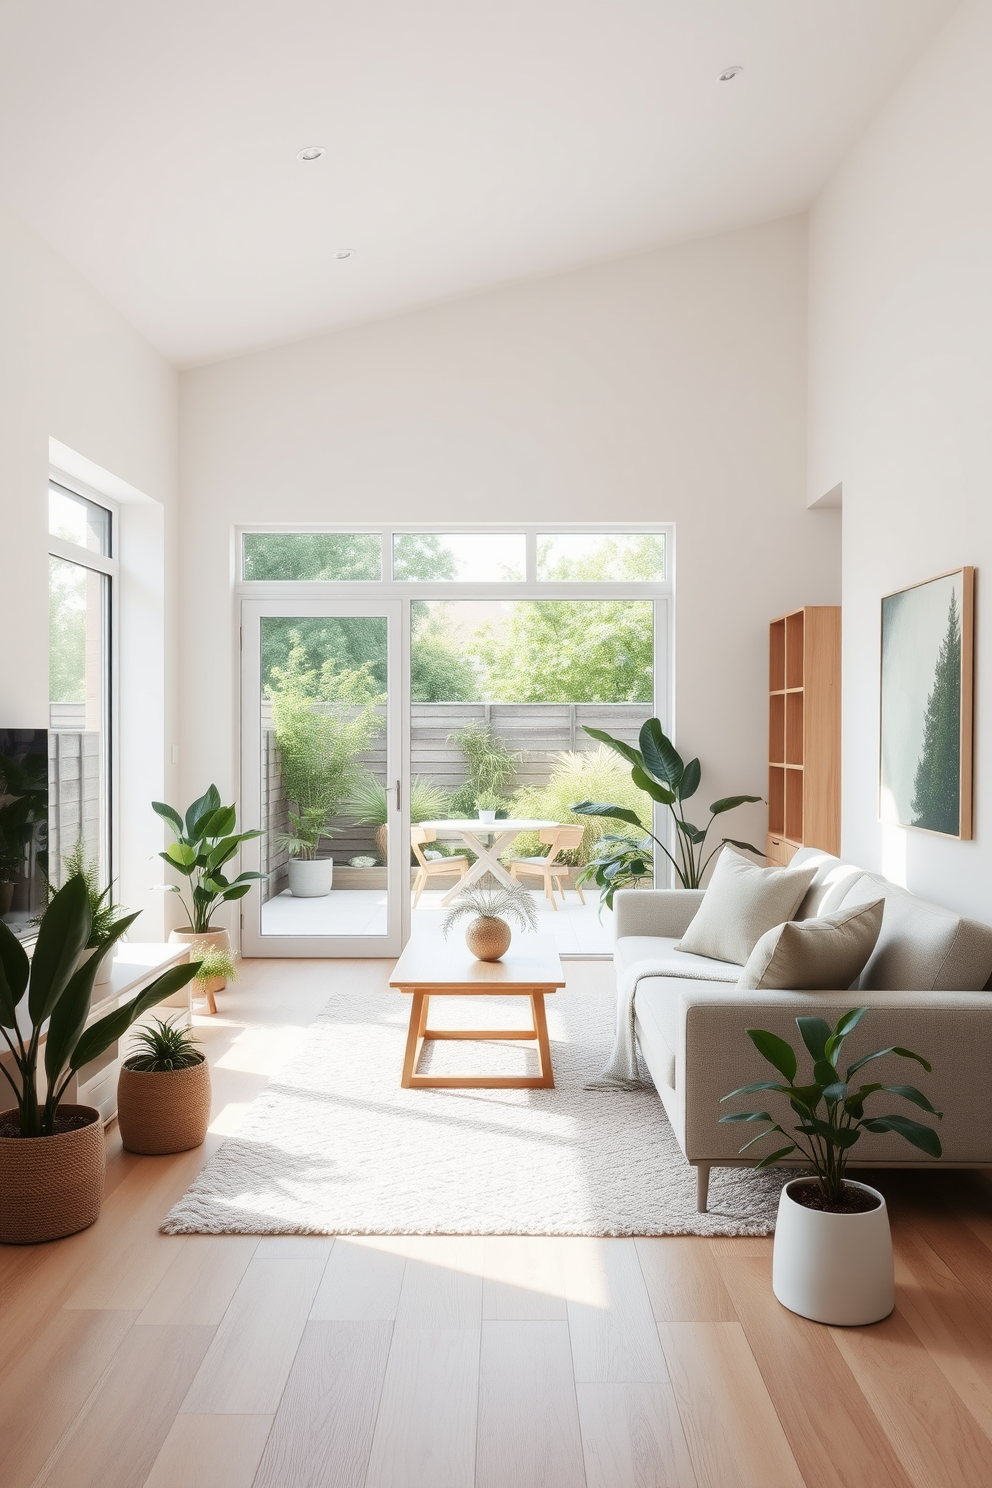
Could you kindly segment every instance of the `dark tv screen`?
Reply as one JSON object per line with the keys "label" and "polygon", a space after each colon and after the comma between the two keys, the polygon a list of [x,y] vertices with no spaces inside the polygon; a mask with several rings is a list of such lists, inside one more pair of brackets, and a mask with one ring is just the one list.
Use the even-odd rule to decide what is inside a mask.
{"label": "dark tv screen", "polygon": [[37,929],[36,920],[44,908],[47,895],[48,863],[48,809],[49,787],[48,736],[45,729],[0,729],[0,918],[21,939],[33,938]]}

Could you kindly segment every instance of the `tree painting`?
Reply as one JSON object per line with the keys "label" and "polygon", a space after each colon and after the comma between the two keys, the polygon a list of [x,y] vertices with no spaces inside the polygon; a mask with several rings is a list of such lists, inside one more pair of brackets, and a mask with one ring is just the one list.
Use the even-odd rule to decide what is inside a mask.
{"label": "tree painting", "polygon": [[957,835],[960,813],[961,656],[961,627],[956,596],[952,588],[948,610],[947,627],[938,657],[924,721],[923,749],[916,770],[912,806],[915,826],[952,835]]}
{"label": "tree painting", "polygon": [[970,838],[972,827],[972,656],[974,569],[964,568],[890,594],[882,600],[880,783],[880,820],[954,837]]}

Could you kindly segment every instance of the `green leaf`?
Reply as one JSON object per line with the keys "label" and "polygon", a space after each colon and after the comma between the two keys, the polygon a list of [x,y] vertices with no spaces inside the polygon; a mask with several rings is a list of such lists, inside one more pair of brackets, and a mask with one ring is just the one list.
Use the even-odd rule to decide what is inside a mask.
{"label": "green leaf", "polygon": [[818,1105],[823,1093],[823,1087],[817,1084],[806,1086],[793,1086],[790,1097],[795,1108],[802,1107],[812,1112]]}
{"label": "green leaf", "polygon": [[795,1143],[793,1145],[780,1149],[762,1158],[756,1165],[756,1170],[772,1165],[781,1159],[791,1154],[797,1150]]}
{"label": "green leaf", "polygon": [[650,718],[642,725],[639,735],[639,742],[644,766],[657,778],[675,789],[679,786],[685,768],[681,757],[665,734],[658,718]]}
{"label": "green leaf", "polygon": [[51,1014],[45,1048],[45,1066],[49,1088],[55,1086],[82,1032],[89,1014],[94,983],[100,966],[123,935],[139,917],[140,911],[119,918],[113,923],[100,947],[76,970]]}
{"label": "green leaf", "polygon": [[837,1082],[825,1085],[823,1091],[823,1096],[828,1104],[835,1105],[847,1099],[848,1091],[848,1087],[846,1083],[838,1080]]}
{"label": "green leaf", "polygon": [[247,883],[245,884],[236,883],[224,891],[221,897],[224,902],[231,902],[239,899],[245,896],[250,890],[251,885]]}
{"label": "green leaf", "polygon": [[612,749],[619,754],[632,765],[643,768],[644,762],[642,755],[638,750],[602,730],[584,725],[583,730],[591,737]]}
{"label": "green leaf", "polygon": [[850,1080],[851,1076],[869,1062],[892,1054],[917,1061],[928,1073],[932,1072],[932,1065],[921,1056],[899,1046],[891,1046],[864,1056],[850,1065],[847,1072],[847,1079]]}
{"label": "green leaf", "polygon": [[605,817],[621,820],[640,828],[643,824],[633,811],[616,805],[586,801],[571,804],[569,809],[577,814]]}
{"label": "green leaf", "polygon": [[197,865],[197,854],[194,848],[186,843],[176,842],[169,845],[160,855],[175,866],[183,870],[189,870]]}
{"label": "green leaf", "polygon": [[640,766],[635,766],[631,771],[631,778],[637,787],[648,794],[658,803],[664,805],[672,805],[676,798],[675,793],[668,788],[650,778]]}
{"label": "green leaf", "polygon": [[763,1081],[750,1084],[739,1088],[720,1098],[720,1103],[739,1095],[755,1093],[768,1090],[778,1093],[787,1094],[791,1088],[772,1081]]}
{"label": "green leaf", "polygon": [[221,802],[219,792],[215,785],[211,785],[205,793],[191,804],[186,813],[185,823],[187,836],[192,840],[198,840],[202,833],[200,829],[202,823],[221,807]]}
{"label": "green leaf", "polygon": [[762,1111],[737,1112],[724,1115],[719,1118],[720,1123],[733,1123],[759,1121],[772,1122],[773,1118],[768,1112]]}
{"label": "green leaf", "polygon": [[867,1006],[861,1006],[847,1013],[838,1021],[834,1036],[845,1037],[851,1033],[868,1011]]}
{"label": "green leaf", "polygon": [[741,850],[750,852],[760,857],[765,857],[764,852],[753,845],[746,842],[728,838],[721,838],[723,844],[732,846]]}
{"label": "green leaf", "polygon": [[760,802],[763,798],[751,795],[739,795],[720,799],[710,805],[710,811],[713,816],[718,815],[734,809],[743,804]]}
{"label": "green leaf", "polygon": [[942,1155],[941,1143],[935,1131],[898,1114],[890,1114],[878,1118],[866,1119],[863,1123],[864,1129],[878,1133],[889,1131],[898,1134],[931,1157],[938,1158]]}
{"label": "green leaf", "polygon": [[234,832],[236,821],[236,807],[232,805],[228,807],[221,807],[210,815],[207,819],[198,829],[201,839],[205,840],[225,837]]}
{"label": "green leaf", "polygon": [[160,976],[146,989],[129,1002],[87,1028],[78,1041],[69,1061],[71,1069],[75,1072],[104,1052],[114,1041],[120,1038],[137,1018],[150,1008],[188,984],[198,972],[202,962],[196,961],[172,967]]}
{"label": "green leaf", "polygon": [[806,1046],[815,1061],[823,1061],[825,1056],[825,1045],[832,1032],[830,1027],[822,1017],[797,1017],[796,1022]]}
{"label": "green leaf", "polygon": [[181,836],[183,832],[183,821],[178,811],[165,803],[152,800],[152,809],[171,826],[177,835]]}
{"label": "green leaf", "polygon": [[758,1051],[791,1083],[794,1079],[797,1069],[797,1061],[796,1056],[790,1045],[776,1035],[766,1031],[748,1028],[747,1032]]}
{"label": "green leaf", "polygon": [[888,1092],[901,1096],[925,1111],[942,1119],[943,1113],[936,1110],[928,1099],[918,1088],[907,1085],[886,1085],[878,1087]]}
{"label": "green leaf", "polygon": [[49,1016],[73,974],[90,934],[91,924],[87,887],[84,877],[80,874],[74,876],[55,894],[43,916],[32,960],[28,1004],[32,1024],[37,1027]]}
{"label": "green leaf", "polygon": [[679,787],[679,798],[683,801],[694,795],[700,783],[701,775],[700,761],[696,757],[685,765]]}
{"label": "green leaf", "polygon": [[825,1058],[815,1061],[813,1073],[814,1079],[817,1084],[824,1088],[835,1083],[838,1077],[836,1067]]}
{"label": "green leaf", "polygon": [[22,945],[6,924],[0,921],[0,1025],[13,1029],[16,1025],[16,1007],[20,1002],[27,986],[30,970],[30,963]]}

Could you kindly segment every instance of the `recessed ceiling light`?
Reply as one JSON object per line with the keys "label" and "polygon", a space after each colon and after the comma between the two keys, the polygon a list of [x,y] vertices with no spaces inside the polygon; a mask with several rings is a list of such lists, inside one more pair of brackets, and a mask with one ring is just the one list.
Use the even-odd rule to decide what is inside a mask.
{"label": "recessed ceiling light", "polygon": [[319,159],[326,153],[324,147],[314,145],[303,148],[297,152],[297,159],[308,162]]}
{"label": "recessed ceiling light", "polygon": [[333,257],[337,260],[345,260],[353,256],[354,250],[351,248],[343,248],[334,251]]}
{"label": "recessed ceiling light", "polygon": [[741,74],[743,70],[742,66],[736,65],[724,69],[719,75],[719,81],[724,82],[729,81]]}

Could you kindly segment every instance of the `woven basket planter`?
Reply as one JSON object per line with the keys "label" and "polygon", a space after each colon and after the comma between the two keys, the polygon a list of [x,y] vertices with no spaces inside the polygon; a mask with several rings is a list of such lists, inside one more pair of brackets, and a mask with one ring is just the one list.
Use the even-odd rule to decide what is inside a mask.
{"label": "woven basket planter", "polygon": [[204,1141],[210,1120],[211,1092],[209,1066],[204,1058],[193,1065],[177,1071],[143,1071],[129,1068],[127,1060],[121,1068],[118,1087],[118,1123],[123,1146],[126,1150],[143,1155],[160,1155],[185,1151],[198,1146]]}
{"label": "woven basket planter", "polygon": [[[105,1173],[105,1140],[101,1114],[92,1107],[62,1104],[59,1111],[65,1115],[85,1115],[90,1119],[87,1125],[77,1129],[39,1138],[0,1137],[0,1244],[27,1244],[57,1239],[74,1233],[94,1223],[100,1212],[104,1193]],[[16,1109],[0,1113],[0,1124],[18,1120]]]}
{"label": "woven basket planter", "polygon": [[481,916],[469,922],[465,937],[467,946],[473,955],[483,961],[494,961],[500,958],[509,948],[513,936],[510,927],[502,918]]}

